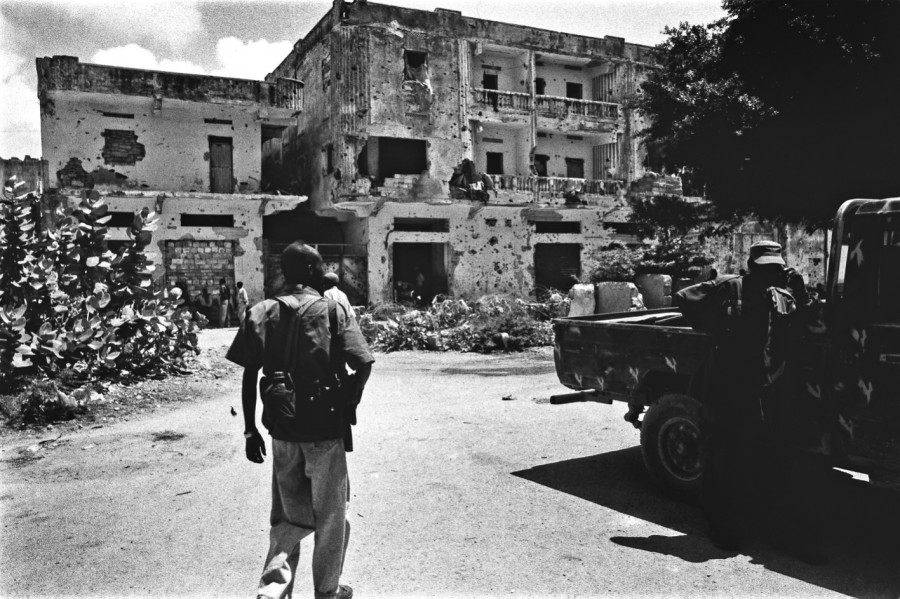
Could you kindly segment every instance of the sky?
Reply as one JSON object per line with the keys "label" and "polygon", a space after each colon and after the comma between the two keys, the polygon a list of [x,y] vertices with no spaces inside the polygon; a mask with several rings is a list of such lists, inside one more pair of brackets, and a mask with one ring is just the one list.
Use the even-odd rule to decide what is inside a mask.
{"label": "sky", "polygon": [[[0,0],[0,158],[41,156],[40,129],[35,58],[56,55],[76,56],[84,62],[148,69],[262,79],[279,64],[298,39],[302,38],[331,7],[331,2],[297,0],[285,1],[263,0],[219,1],[172,0]],[[609,35],[625,38],[629,42],[654,45],[664,40],[663,28],[683,22],[707,23],[724,16],[719,0],[383,0],[379,3],[429,10],[439,7],[462,11],[462,15],[597,37]]]}

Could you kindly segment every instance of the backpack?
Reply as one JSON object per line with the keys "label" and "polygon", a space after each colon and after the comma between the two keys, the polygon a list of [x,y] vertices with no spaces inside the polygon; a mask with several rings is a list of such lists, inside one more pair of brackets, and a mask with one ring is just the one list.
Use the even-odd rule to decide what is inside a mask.
{"label": "backpack", "polygon": [[[282,316],[271,341],[274,352],[268,355],[275,358],[268,365],[268,374],[260,379],[260,394],[263,404],[262,423],[276,439],[291,441],[322,441],[345,436],[345,411],[340,381],[333,366],[336,352],[337,325],[336,304],[328,299],[328,321],[325,327],[319,322],[305,318],[310,308],[323,298],[312,296],[288,296],[275,297],[280,305]],[[329,342],[324,342],[327,334],[330,338]]]}

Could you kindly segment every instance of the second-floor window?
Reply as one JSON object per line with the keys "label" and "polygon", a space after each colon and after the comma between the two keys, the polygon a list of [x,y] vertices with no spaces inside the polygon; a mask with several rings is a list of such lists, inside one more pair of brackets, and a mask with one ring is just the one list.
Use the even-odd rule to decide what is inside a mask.
{"label": "second-floor window", "polygon": [[576,158],[569,158],[565,158],[567,174],[567,178],[584,178],[584,159]]}
{"label": "second-floor window", "polygon": [[486,170],[487,174],[491,174],[500,175],[504,174],[503,163],[503,153],[499,152],[486,152]]}
{"label": "second-floor window", "polygon": [[534,157],[534,166],[536,175],[542,177],[547,177],[547,169],[549,160],[549,156],[547,155],[536,154]]}
{"label": "second-floor window", "polygon": [[427,63],[427,53],[425,52],[410,50],[404,50],[404,81],[416,81],[424,84],[428,80]]}
{"label": "second-floor window", "polygon": [[545,95],[546,83],[545,79],[541,78],[535,78],[535,95]]}
{"label": "second-floor window", "polygon": [[574,99],[583,99],[583,83],[566,82],[566,97]]}

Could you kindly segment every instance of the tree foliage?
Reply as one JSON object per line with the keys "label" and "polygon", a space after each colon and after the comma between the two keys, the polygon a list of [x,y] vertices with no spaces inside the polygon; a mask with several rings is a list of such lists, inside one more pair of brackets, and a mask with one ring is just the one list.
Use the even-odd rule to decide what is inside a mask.
{"label": "tree foliage", "polygon": [[17,192],[22,183],[6,186],[0,207],[0,387],[11,390],[34,378],[82,377],[85,381],[119,375],[123,369],[136,376],[154,376],[176,368],[185,354],[196,349],[198,323],[182,303],[177,303],[152,290],[152,264],[143,252],[144,242],[155,224],[149,220],[143,233],[114,252],[108,248],[108,207],[96,192],[85,193],[79,205],[48,215],[40,195]]}
{"label": "tree foliage", "polygon": [[829,219],[843,200],[855,197],[883,197],[897,194],[896,166],[900,157],[900,111],[896,110],[892,76],[900,69],[900,38],[895,31],[900,19],[900,3],[893,0],[724,0],[728,17],[710,25],[683,24],[667,29],[668,39],[660,46],[662,67],[648,76],[636,105],[653,121],[643,136],[652,154],[670,170],[684,170],[686,182],[701,185],[707,197],[729,213],[754,212],[763,217],[818,224]]}

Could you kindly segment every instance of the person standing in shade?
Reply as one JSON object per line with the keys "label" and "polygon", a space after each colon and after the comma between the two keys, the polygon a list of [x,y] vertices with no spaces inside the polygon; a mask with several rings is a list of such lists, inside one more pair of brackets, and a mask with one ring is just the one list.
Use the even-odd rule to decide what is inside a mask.
{"label": "person standing in shade", "polygon": [[[264,376],[259,385],[263,406],[262,422],[272,436],[273,469],[270,547],[256,597],[282,597],[291,596],[302,538],[315,533],[311,568],[316,599],[351,599],[354,590],[339,583],[351,528],[345,517],[350,488],[345,453],[353,449],[349,426],[356,421],[355,411],[374,361],[355,319],[339,304],[321,296],[324,274],[322,258],[314,248],[296,241],[282,252],[281,265],[285,280],[284,294],[252,305],[225,358],[243,367],[242,398],[247,460],[261,464],[266,454],[265,443],[255,424],[258,371],[262,368]],[[341,380],[338,394],[326,392],[326,382]]]}
{"label": "person standing in shade", "polygon": [[243,325],[245,317],[246,310],[249,304],[249,298],[246,290],[242,282],[237,282],[236,302],[237,304],[237,314],[239,325]]}
{"label": "person standing in shade", "polygon": [[336,273],[330,272],[324,275],[324,285],[325,287],[324,296],[333,300],[344,307],[351,316],[355,317],[356,313],[349,301],[348,297],[339,287],[339,278]]}
{"label": "person standing in shade", "polygon": [[220,278],[219,285],[219,327],[224,329],[228,324],[228,318],[230,303],[230,298],[231,292],[224,278]]}

